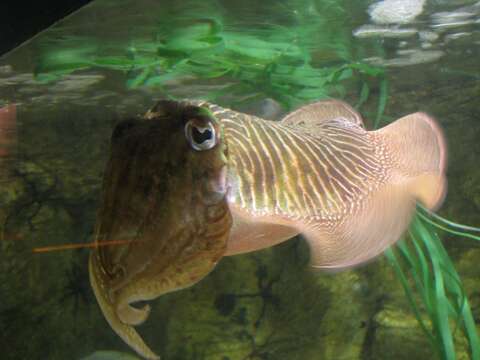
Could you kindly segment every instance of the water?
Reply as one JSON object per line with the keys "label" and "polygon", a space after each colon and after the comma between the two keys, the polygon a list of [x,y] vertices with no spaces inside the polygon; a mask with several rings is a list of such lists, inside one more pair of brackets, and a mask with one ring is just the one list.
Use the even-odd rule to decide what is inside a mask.
{"label": "water", "polygon": [[[33,254],[32,249],[68,243],[90,243],[111,129],[122,118],[143,113],[158,97],[204,97],[223,105],[276,120],[291,109],[324,96],[341,97],[360,108],[370,127],[419,110],[433,114],[443,126],[449,145],[449,193],[440,213],[451,220],[478,226],[480,222],[480,195],[478,101],[480,90],[480,3],[473,1],[409,1],[400,20],[391,10],[399,1],[326,1],[301,0],[224,2],[97,0],[0,59],[0,104],[17,103],[17,147],[8,149],[15,161],[3,160],[10,173],[0,188],[2,236],[0,259],[0,341],[5,359],[82,359],[100,349],[133,353],[112,331],[101,315],[88,283],[87,249]],[[296,239],[254,254],[225,258],[211,275],[190,289],[164,296],[153,302],[151,318],[138,329],[144,338],[165,359],[425,359],[436,355],[414,317],[398,279],[383,257],[357,270],[334,274],[316,274],[308,270],[308,248],[302,240]],[[442,234],[443,241],[463,281],[478,329],[480,314],[478,241]],[[457,359],[468,359],[467,343],[457,331],[455,338]],[[115,353],[96,353],[100,356],[116,357]]]}

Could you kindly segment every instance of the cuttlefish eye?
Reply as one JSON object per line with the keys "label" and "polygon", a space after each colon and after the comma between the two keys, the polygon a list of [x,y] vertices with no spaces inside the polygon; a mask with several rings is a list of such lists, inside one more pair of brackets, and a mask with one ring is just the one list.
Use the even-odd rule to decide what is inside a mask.
{"label": "cuttlefish eye", "polygon": [[197,119],[192,119],[187,122],[185,126],[185,135],[187,139],[192,148],[198,151],[202,151],[210,149],[215,146],[217,141],[215,129],[212,123],[208,122],[205,124],[200,125]]}

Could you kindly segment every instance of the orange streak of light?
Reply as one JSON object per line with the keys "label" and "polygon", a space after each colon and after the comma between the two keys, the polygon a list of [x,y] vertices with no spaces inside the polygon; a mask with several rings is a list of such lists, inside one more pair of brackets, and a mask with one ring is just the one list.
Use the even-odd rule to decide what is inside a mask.
{"label": "orange streak of light", "polygon": [[33,248],[32,251],[34,253],[44,253],[48,252],[66,250],[70,250],[84,248],[94,248],[103,246],[116,245],[121,245],[130,243],[135,240],[113,240],[109,241],[96,242],[83,244],[66,244],[54,246],[50,246]]}

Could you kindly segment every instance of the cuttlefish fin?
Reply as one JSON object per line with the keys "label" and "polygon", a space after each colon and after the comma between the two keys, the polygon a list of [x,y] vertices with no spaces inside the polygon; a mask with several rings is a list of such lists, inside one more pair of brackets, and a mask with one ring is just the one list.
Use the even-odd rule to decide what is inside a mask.
{"label": "cuttlefish fin", "polygon": [[400,185],[389,185],[378,191],[365,203],[361,209],[354,211],[341,222],[331,227],[325,226],[316,227],[315,224],[303,224],[302,233],[309,243],[311,252],[311,265],[315,268],[330,270],[338,270],[347,269],[366,262],[376,257],[399,239],[408,226],[415,208],[415,201],[413,196],[409,193],[408,188]]}
{"label": "cuttlefish fin", "polygon": [[[131,347],[140,355],[147,359],[160,359],[145,343],[135,329],[129,324],[122,321],[117,313],[117,308],[112,300],[101,268],[98,263],[97,254],[93,252],[91,253],[89,263],[89,267],[90,281],[96,298],[103,314],[112,329]],[[130,319],[132,323],[137,323],[139,318],[146,318],[149,309],[138,309],[139,313],[131,314],[135,319]],[[125,315],[127,318],[123,320],[128,320],[128,315]]]}
{"label": "cuttlefish fin", "polygon": [[432,118],[422,113],[416,113],[404,117],[380,130],[374,132],[387,149],[393,168],[386,183],[381,185],[355,206],[339,221],[329,222],[316,222],[310,218],[296,224],[309,243],[311,250],[311,263],[313,267],[323,269],[345,269],[368,261],[381,253],[391,245],[395,243],[407,229],[415,210],[415,204],[417,200],[423,203],[430,210],[437,209],[445,197],[446,189],[445,169],[446,165],[446,144],[440,128]]}
{"label": "cuttlefish fin", "polygon": [[392,159],[399,174],[409,186],[410,192],[430,210],[436,210],[444,200],[447,189],[447,182],[445,176],[447,161],[447,147],[443,132],[435,120],[427,114],[419,112],[402,117],[388,126],[374,132],[378,134],[395,158]]}
{"label": "cuttlefish fin", "polygon": [[281,124],[287,126],[294,128],[302,128],[310,132],[315,132],[320,127],[334,120],[337,121],[341,120],[352,123],[361,127],[364,128],[364,124],[361,115],[357,112],[349,105],[341,100],[329,99],[316,102],[302,107],[290,113],[282,119]]}

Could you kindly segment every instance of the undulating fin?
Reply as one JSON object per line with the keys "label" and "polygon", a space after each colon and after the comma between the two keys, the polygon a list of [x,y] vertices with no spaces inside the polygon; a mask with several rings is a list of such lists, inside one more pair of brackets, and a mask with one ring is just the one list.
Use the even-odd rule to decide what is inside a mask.
{"label": "undulating fin", "polygon": [[375,131],[386,145],[392,157],[392,161],[399,177],[408,184],[410,190],[423,205],[431,210],[437,209],[443,201],[447,190],[447,182],[445,176],[447,161],[447,146],[441,129],[434,119],[425,113],[418,112],[403,117],[380,130]]}
{"label": "undulating fin", "polygon": [[316,131],[319,126],[333,120],[344,120],[355,124],[363,128],[364,124],[361,115],[357,112],[349,105],[341,100],[329,99],[316,102],[302,107],[292,112],[282,119],[281,124],[294,128],[302,127],[306,130]]}
{"label": "undulating fin", "polygon": [[90,281],[96,298],[104,316],[114,331],[131,347],[140,355],[149,360],[160,359],[145,343],[134,327],[123,322],[118,316],[116,310],[116,305],[112,300],[107,288],[106,282],[104,279],[105,274],[102,274],[102,267],[98,265],[97,252],[92,252],[90,256],[89,267]]}
{"label": "undulating fin", "polygon": [[358,208],[350,212],[335,224],[325,226],[319,223],[299,223],[300,229],[310,243],[312,256],[310,261],[314,267],[326,269],[338,269],[349,268],[367,261],[380,254],[399,239],[407,229],[415,210],[416,199],[430,209],[438,208],[443,200],[446,192],[445,168],[446,164],[446,146],[442,131],[433,119],[424,113],[416,113],[404,117],[385,127],[370,134],[385,146],[385,158],[381,159],[389,169],[386,182],[366,197]]}
{"label": "undulating fin", "polygon": [[311,252],[311,265],[315,268],[330,270],[338,270],[347,269],[366,262],[379,255],[398,240],[406,230],[410,222],[412,215],[415,210],[415,199],[409,191],[408,187],[401,184],[391,184],[383,186],[369,196],[358,209],[345,215],[343,219],[335,223],[298,222],[297,226],[309,243]]}

